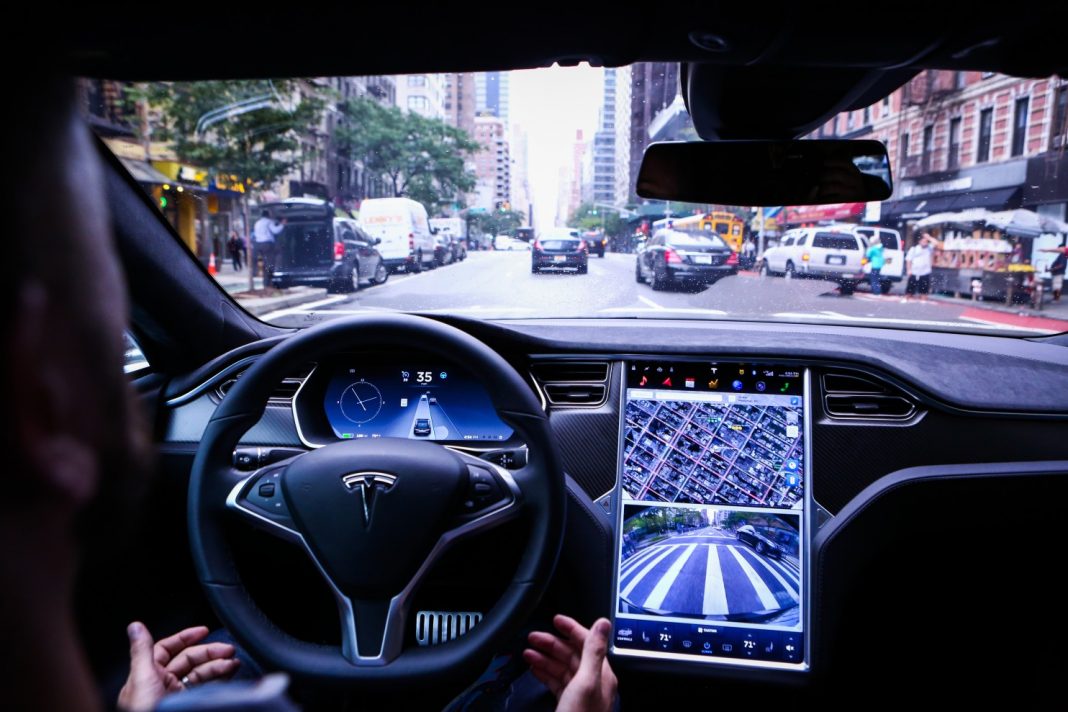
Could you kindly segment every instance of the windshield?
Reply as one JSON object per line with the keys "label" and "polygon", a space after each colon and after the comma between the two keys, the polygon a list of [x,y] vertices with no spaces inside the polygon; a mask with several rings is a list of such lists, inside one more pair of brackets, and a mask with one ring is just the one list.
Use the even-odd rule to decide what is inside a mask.
{"label": "windshield", "polygon": [[[299,327],[337,316],[385,310],[494,319],[557,317],[691,319],[840,324],[1017,335],[1053,334],[1068,330],[1068,308],[1060,298],[1068,249],[1068,81],[1058,77],[1024,79],[989,73],[927,70],[873,105],[833,116],[804,138],[877,139],[888,147],[895,193],[885,202],[804,206],[719,205],[643,199],[634,188],[644,149],[655,141],[699,141],[681,98],[677,63],[648,63],[612,68],[580,66],[514,71],[387,76],[145,83],[82,79],[85,115],[190,251],[241,306],[265,322]],[[330,218],[344,218],[371,237],[371,244],[336,238]]]}

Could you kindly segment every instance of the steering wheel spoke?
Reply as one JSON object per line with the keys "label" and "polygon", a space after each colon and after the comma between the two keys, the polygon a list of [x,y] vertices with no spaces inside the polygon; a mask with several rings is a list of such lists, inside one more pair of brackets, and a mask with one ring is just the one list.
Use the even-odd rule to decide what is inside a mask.
{"label": "steering wheel spoke", "polygon": [[226,507],[243,520],[255,527],[282,539],[296,543],[303,543],[303,539],[294,521],[282,491],[282,478],[289,461],[261,468],[238,482],[230,491],[226,500]]}

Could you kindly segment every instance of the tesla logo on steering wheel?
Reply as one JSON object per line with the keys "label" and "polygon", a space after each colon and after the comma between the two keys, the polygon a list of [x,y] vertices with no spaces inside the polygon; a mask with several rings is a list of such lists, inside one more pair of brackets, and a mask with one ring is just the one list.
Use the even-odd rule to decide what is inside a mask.
{"label": "tesla logo on steering wheel", "polygon": [[363,521],[365,529],[370,527],[377,492],[385,492],[392,488],[397,478],[391,474],[379,472],[359,472],[342,476],[342,483],[351,491],[358,489],[361,497],[364,517]]}

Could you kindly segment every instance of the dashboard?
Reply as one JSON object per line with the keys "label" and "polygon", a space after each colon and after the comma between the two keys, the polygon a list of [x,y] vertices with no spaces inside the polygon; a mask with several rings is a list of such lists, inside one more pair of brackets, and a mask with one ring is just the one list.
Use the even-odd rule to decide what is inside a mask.
{"label": "dashboard", "polygon": [[[900,485],[899,473],[951,477],[1012,461],[1034,467],[1063,460],[1068,410],[1068,359],[1062,346],[1025,340],[852,328],[737,325],[612,320],[590,331],[582,321],[535,320],[518,323],[466,322],[456,324],[495,349],[526,377],[549,415],[573,496],[560,566],[576,581],[568,593],[576,615],[613,618],[613,655],[644,670],[684,670],[730,677],[766,674],[794,679],[828,662],[838,648],[818,641],[832,634],[841,609],[863,603],[865,616],[913,574],[899,575],[869,597],[836,598],[831,589],[845,576],[823,573],[857,512]],[[351,437],[397,437],[434,440],[508,466],[521,463],[523,442],[494,414],[479,376],[439,355],[370,351],[333,354],[284,382],[241,446],[263,458],[273,450],[308,449]],[[163,451],[187,463],[228,383],[272,344],[265,342],[239,348],[166,387],[160,421]],[[871,536],[898,536],[950,523],[975,489],[951,495],[952,508],[907,518],[911,527],[881,526]],[[923,558],[930,535],[907,563],[934,578],[942,571]],[[904,627],[940,610],[917,603]],[[885,616],[906,610],[900,597],[882,602]],[[977,617],[980,603],[956,597],[957,604]],[[957,547],[953,561],[967,561],[968,550]]]}

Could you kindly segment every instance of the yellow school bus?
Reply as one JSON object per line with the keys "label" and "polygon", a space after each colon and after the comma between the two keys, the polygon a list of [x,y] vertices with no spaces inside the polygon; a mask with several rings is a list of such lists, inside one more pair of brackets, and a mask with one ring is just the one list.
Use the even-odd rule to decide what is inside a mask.
{"label": "yellow school bus", "polygon": [[724,211],[714,211],[709,213],[696,215],[665,218],[653,222],[654,231],[667,227],[683,231],[709,231],[717,234],[736,252],[740,252],[742,247],[744,221],[732,213]]}

